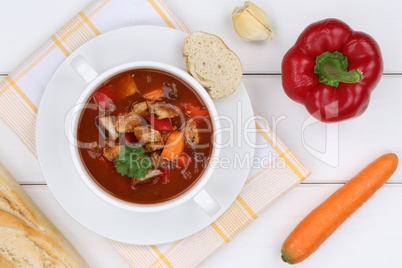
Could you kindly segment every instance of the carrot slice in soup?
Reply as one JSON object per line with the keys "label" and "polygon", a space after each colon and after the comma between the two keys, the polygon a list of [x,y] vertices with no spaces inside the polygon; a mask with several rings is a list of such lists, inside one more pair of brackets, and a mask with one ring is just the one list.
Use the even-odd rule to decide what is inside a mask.
{"label": "carrot slice in soup", "polygon": [[166,158],[171,161],[175,161],[182,153],[184,149],[184,137],[182,133],[177,131],[173,131],[169,136],[165,146],[161,154],[161,156]]}
{"label": "carrot slice in soup", "polygon": [[164,92],[162,88],[157,88],[155,89],[149,90],[144,93],[143,96],[145,99],[150,100],[156,100],[162,98]]}

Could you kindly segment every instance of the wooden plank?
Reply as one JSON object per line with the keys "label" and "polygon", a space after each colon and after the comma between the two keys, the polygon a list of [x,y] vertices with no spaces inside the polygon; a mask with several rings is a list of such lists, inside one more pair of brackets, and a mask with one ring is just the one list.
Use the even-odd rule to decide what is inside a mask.
{"label": "wooden plank", "polygon": [[91,0],[62,0],[58,1],[46,0],[24,1],[25,0],[14,0],[12,1],[2,1],[0,5],[0,33],[2,37],[0,44],[0,73],[5,74],[12,71],[55,33],[91,2]]}
{"label": "wooden plank", "polygon": [[[247,42],[238,37],[232,28],[231,19],[231,13],[235,6],[242,5],[243,1],[229,1],[165,0],[170,9],[193,31],[201,30],[219,35],[241,58],[246,73],[280,73],[280,65],[282,57],[295,41],[300,32],[309,24],[314,21],[330,17],[342,19],[355,29],[369,33],[378,40],[383,52],[385,64],[385,72],[395,72],[402,73],[402,36],[398,34],[400,22],[400,10],[402,10],[402,2],[395,0],[382,4],[375,0],[357,1],[339,0],[329,8],[321,2],[316,0],[294,1],[290,0],[276,1],[265,1],[259,0],[254,2],[266,11],[271,19],[275,34],[274,41],[254,42]],[[0,12],[0,32],[3,37],[0,43],[0,73],[7,73],[11,71],[71,18],[92,0],[61,0],[57,1],[45,0],[27,1],[15,0],[2,2]]]}
{"label": "wooden plank", "polygon": [[[304,262],[298,265],[298,267],[344,267],[395,267],[395,258],[402,249],[401,243],[402,235],[400,228],[402,220],[398,212],[402,210],[402,185],[386,185],[381,189],[359,210],[339,228],[317,252]],[[200,267],[206,268],[211,267],[290,267],[280,261],[280,247],[286,237],[302,218],[324,200],[341,185],[301,185],[292,190],[273,204],[252,223],[235,238],[216,253]],[[108,241],[77,223],[59,204],[46,186],[23,186],[24,189],[51,220],[73,244],[92,267],[128,267],[124,260],[112,247]]]}
{"label": "wooden plank", "polygon": [[[400,18],[400,10],[402,10],[402,1],[392,0],[384,2],[379,2],[374,0],[358,1],[341,0],[334,2],[325,2],[314,0],[296,1],[292,0],[272,1],[257,0],[252,2],[264,9],[270,18],[274,32],[274,41],[248,42],[243,40],[234,32],[231,22],[231,14],[235,6],[241,6],[244,1],[216,1],[202,2],[195,0],[165,0],[166,3],[187,26],[192,31],[200,30],[216,34],[222,38],[232,50],[239,55],[246,73],[279,73],[283,55],[292,46],[303,29],[312,22],[327,18],[337,18],[346,22],[354,29],[366,32],[373,36],[381,46],[385,64],[385,72],[402,72],[402,50],[402,36],[394,34],[399,32]],[[374,19],[382,16],[384,19]]]}
{"label": "wooden plank", "polygon": [[[373,92],[370,104],[366,112],[359,118],[342,122],[338,124],[325,124],[320,122],[312,124],[308,123],[310,116],[304,106],[292,101],[283,91],[280,76],[245,76],[243,81],[251,99],[254,109],[268,120],[272,129],[300,160],[313,173],[304,183],[333,182],[344,182],[353,176],[362,168],[383,153],[393,152],[402,157],[402,127],[397,118],[402,118],[402,107],[400,103],[402,93],[398,85],[402,84],[402,76],[384,76],[378,86]],[[398,169],[390,181],[395,182],[402,182],[402,169]]]}
{"label": "wooden plank", "polygon": [[[399,256],[402,246],[400,242],[402,238],[401,226],[402,219],[399,213],[402,209],[402,185],[386,185],[381,189],[337,230],[316,252],[303,262],[297,265],[298,268],[324,267],[328,268],[381,267],[400,267],[394,256]],[[290,267],[289,264],[283,263],[280,258],[280,251],[282,243],[297,224],[313,209],[323,201],[341,185],[304,185],[299,186],[292,190],[267,209],[258,219],[244,230],[232,241],[221,249],[199,268],[228,267],[268,267],[283,268]]]}

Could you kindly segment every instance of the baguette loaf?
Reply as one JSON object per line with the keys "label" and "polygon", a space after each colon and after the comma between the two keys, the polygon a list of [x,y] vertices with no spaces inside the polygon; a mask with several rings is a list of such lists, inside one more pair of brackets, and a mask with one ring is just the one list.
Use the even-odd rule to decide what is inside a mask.
{"label": "baguette loaf", "polygon": [[33,202],[30,198],[6,169],[0,163],[0,267],[81,267],[89,267],[85,261],[68,241]]}
{"label": "baguette loaf", "polygon": [[185,40],[183,47],[183,56],[187,58],[186,63],[186,67],[189,73],[207,90],[213,100],[214,99],[221,98],[233,93],[240,85],[242,77],[242,66],[240,60],[235,53],[231,51],[219,37],[205,32],[192,32]]}

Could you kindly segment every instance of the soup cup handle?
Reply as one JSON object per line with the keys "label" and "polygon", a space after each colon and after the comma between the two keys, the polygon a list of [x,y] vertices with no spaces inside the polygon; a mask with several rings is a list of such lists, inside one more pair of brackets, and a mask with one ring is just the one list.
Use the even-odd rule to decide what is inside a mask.
{"label": "soup cup handle", "polygon": [[196,195],[193,199],[198,206],[209,216],[211,217],[215,215],[221,208],[219,204],[208,192],[203,189],[203,190]]}
{"label": "soup cup handle", "polygon": [[86,83],[89,83],[95,79],[98,75],[98,74],[94,69],[82,55],[78,55],[70,61],[70,65],[75,72],[83,79],[84,79]]}

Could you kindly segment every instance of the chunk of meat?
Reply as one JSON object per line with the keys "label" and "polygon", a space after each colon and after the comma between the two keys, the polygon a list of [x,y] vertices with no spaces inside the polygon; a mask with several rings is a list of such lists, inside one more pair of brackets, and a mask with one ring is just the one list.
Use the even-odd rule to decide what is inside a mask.
{"label": "chunk of meat", "polygon": [[134,133],[136,137],[140,142],[144,144],[150,143],[159,144],[157,143],[162,143],[162,137],[159,131],[156,130],[149,126],[139,126],[134,128]]}
{"label": "chunk of meat", "polygon": [[142,125],[146,123],[144,119],[140,116],[135,114],[129,114],[127,115],[121,115],[116,118],[115,122],[116,130],[121,133],[134,132],[135,128]]}
{"label": "chunk of meat", "polygon": [[148,170],[148,174],[143,178],[133,178],[132,181],[132,186],[135,190],[138,186],[145,184],[154,183],[156,183],[160,176],[161,177],[163,174],[164,173],[157,169],[151,169],[153,170]]}
{"label": "chunk of meat", "polygon": [[119,135],[116,131],[115,125],[110,117],[102,117],[98,118],[99,123],[102,127],[103,128],[108,132],[110,137],[114,140],[116,140],[119,136]]}
{"label": "chunk of meat", "polygon": [[149,110],[150,114],[154,114],[156,115],[158,119],[173,118],[179,116],[181,112],[179,108],[171,104],[163,102],[158,102],[148,101],[147,103]]}
{"label": "chunk of meat", "polygon": [[172,131],[164,131],[162,132],[161,133],[162,139],[164,144],[166,144],[167,141],[169,136],[170,135]]}
{"label": "chunk of meat", "polygon": [[150,157],[150,158],[155,168],[156,166],[156,168],[159,167],[159,163],[161,158],[159,153],[155,152],[154,152],[148,156]]}
{"label": "chunk of meat", "polygon": [[164,148],[164,144],[160,142],[158,143],[151,143],[153,142],[145,144],[145,150],[147,153],[152,152],[159,150],[162,150]]}
{"label": "chunk of meat", "polygon": [[117,146],[105,148],[103,150],[103,155],[108,159],[111,161],[115,161],[120,152],[121,148],[121,145],[117,145]]}
{"label": "chunk of meat", "polygon": [[199,143],[199,135],[197,127],[197,123],[192,119],[188,121],[183,130],[184,134],[186,140],[189,145],[193,146]]}
{"label": "chunk of meat", "polygon": [[147,117],[149,115],[149,111],[148,106],[146,101],[142,101],[144,102],[141,102],[134,104],[132,110],[129,114],[134,114],[138,115],[142,117]]}
{"label": "chunk of meat", "polygon": [[104,140],[103,147],[114,147],[117,143],[115,140]]}
{"label": "chunk of meat", "polygon": [[150,156],[152,163],[153,161],[154,167],[155,168],[166,167],[167,163],[168,165],[168,160],[160,156],[160,152],[153,152]]}

